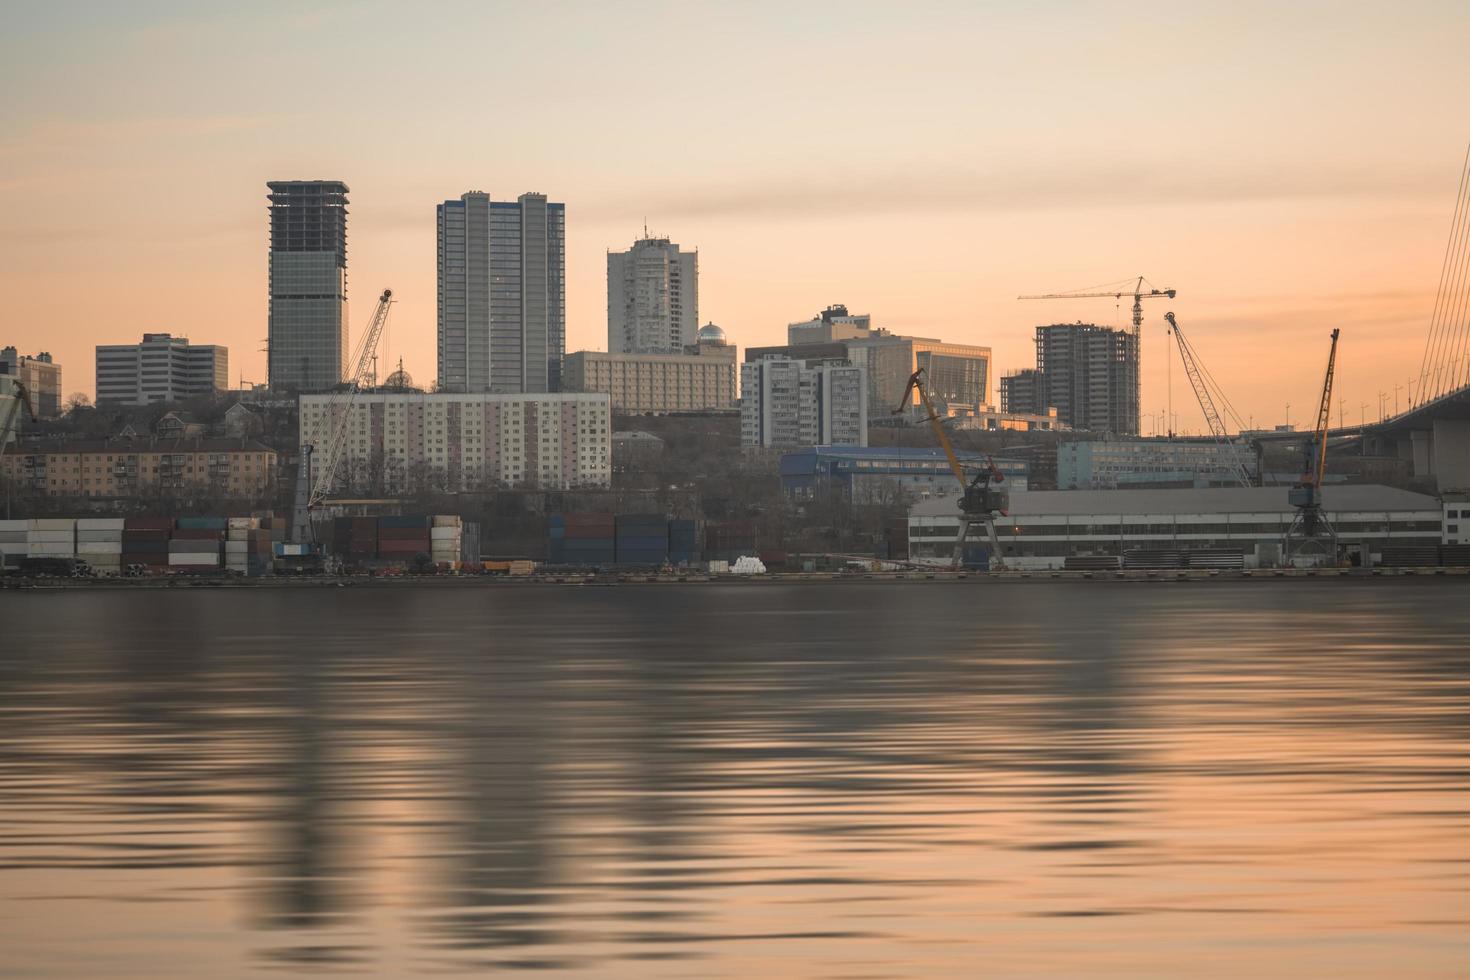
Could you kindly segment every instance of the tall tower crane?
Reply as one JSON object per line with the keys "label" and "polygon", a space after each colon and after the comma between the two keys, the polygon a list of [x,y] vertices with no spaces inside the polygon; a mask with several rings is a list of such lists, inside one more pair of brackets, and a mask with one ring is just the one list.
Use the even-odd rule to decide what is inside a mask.
{"label": "tall tower crane", "polygon": [[1304,449],[1305,471],[1302,477],[1288,492],[1289,503],[1296,508],[1296,514],[1283,540],[1283,552],[1289,560],[1294,550],[1299,553],[1307,543],[1325,536],[1331,547],[1331,552],[1335,553],[1336,534],[1323,512],[1321,489],[1325,472],[1328,428],[1335,371],[1335,361],[1340,331],[1334,328],[1331,335],[1331,343],[1313,439]]}
{"label": "tall tower crane", "polygon": [[318,447],[304,443],[300,448],[300,460],[293,512],[292,537],[296,543],[307,543],[311,538],[310,511],[321,504],[333,487],[349,431],[352,409],[356,395],[372,374],[374,357],[393,302],[391,289],[384,289],[365,333],[358,346],[352,371],[334,391],[326,412],[327,439],[320,452],[321,463],[315,462]]}
{"label": "tall tower crane", "polygon": [[[1239,446],[1230,436],[1215,404],[1209,388],[1213,380],[1199,363],[1194,350],[1180,328],[1173,312],[1166,312],[1165,318],[1175,338],[1186,373],[1200,406],[1214,441],[1223,450],[1228,450],[1233,475],[1242,487],[1253,486],[1250,475],[1236,450]],[[1228,402],[1222,394],[1222,400],[1228,406]]]}
{"label": "tall tower crane", "polygon": [[1127,384],[1135,405],[1142,405],[1139,372],[1141,357],[1141,325],[1143,317],[1142,301],[1146,299],[1174,298],[1178,292],[1173,288],[1157,289],[1142,276],[1076,291],[1018,296],[1019,300],[1040,300],[1096,298],[1111,298],[1118,300],[1131,296],[1133,301],[1131,327],[1135,358],[1129,363]]}
{"label": "tall tower crane", "polygon": [[974,525],[983,525],[991,547],[992,567],[1004,571],[1006,566],[1002,556],[994,524],[995,517],[1005,515],[1009,506],[1009,492],[998,485],[1004,483],[1004,476],[995,465],[993,459],[987,458],[987,467],[969,480],[953,448],[950,438],[935,409],[924,380],[924,368],[919,368],[911,376],[897,407],[892,411],[895,416],[909,411],[911,393],[917,391],[929,422],[955,476],[961,488],[960,508],[961,514],[952,562],[954,569],[962,566],[966,539]]}

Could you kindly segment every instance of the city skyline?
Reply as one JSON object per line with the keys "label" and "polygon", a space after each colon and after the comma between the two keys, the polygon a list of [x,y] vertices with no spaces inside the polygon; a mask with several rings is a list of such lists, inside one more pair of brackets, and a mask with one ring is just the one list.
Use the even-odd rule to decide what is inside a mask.
{"label": "city skyline", "polygon": [[[430,12],[382,30],[381,8],[299,13],[284,5],[267,18],[146,3],[128,11],[24,11],[5,42],[3,75],[19,91],[0,199],[12,220],[0,259],[21,347],[51,350],[69,369],[66,389],[92,392],[92,347],[165,330],[232,348],[232,380],[265,381],[266,305],[260,182],[284,176],[327,176],[352,185],[352,295],[391,286],[400,299],[382,356],[420,378],[435,377],[434,204],[492,177],[496,189],[538,188],[567,205],[567,352],[606,346],[605,250],[623,247],[644,223],[701,248],[701,317],[721,324],[740,347],[780,343],[786,322],[837,299],[872,312],[892,331],[993,347],[996,377],[1028,365],[1034,326],[1061,320],[1126,326],[1126,303],[1016,303],[1021,293],[1070,289],[1138,274],[1180,292],[1172,307],[1242,413],[1259,424],[1306,420],[1333,326],[1343,328],[1340,383],[1348,423],[1406,401],[1422,356],[1465,139],[1444,127],[1470,74],[1454,43],[1469,15],[1451,5],[1421,5],[1387,15],[1365,6],[1187,12],[1157,4],[1137,11],[1166,29],[1174,52],[1143,50],[1119,8],[938,7],[922,31],[893,8],[853,4],[840,19],[758,6],[736,11],[693,5],[668,18],[577,8],[578,37],[648,36],[653,53],[691,85],[650,95],[662,110],[629,122],[592,80],[618,67],[613,45],[576,43],[532,103],[546,117],[516,134],[470,139],[457,126],[469,111],[429,98],[449,81],[487,92],[531,63],[519,54],[496,66],[448,67],[431,61],[430,39],[461,19],[495,25],[508,40],[538,36],[555,25],[549,11]],[[1143,423],[1166,408],[1168,373],[1180,430],[1202,428],[1178,363],[1166,364],[1161,308],[1144,314]],[[276,78],[262,68],[266,22],[271,36],[330,23],[342,40],[300,79]],[[328,119],[283,109],[292,85],[345,73],[341,110]],[[157,212],[152,202],[188,183],[212,190],[189,207]],[[823,78],[826,57],[860,59],[870,67],[858,77]],[[370,303],[349,305],[349,345],[366,324]],[[649,149],[674,115],[684,129],[678,143]],[[1317,52],[1308,78],[1295,52],[1305,45]],[[203,59],[194,40],[207,34],[217,49]],[[918,85],[931,96],[921,105],[905,98]]]}

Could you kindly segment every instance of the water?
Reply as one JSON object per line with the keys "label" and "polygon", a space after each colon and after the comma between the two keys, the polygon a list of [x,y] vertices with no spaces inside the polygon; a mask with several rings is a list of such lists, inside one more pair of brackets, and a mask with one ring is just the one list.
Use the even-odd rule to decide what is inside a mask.
{"label": "water", "polygon": [[0,976],[77,977],[466,974],[519,969],[550,977],[947,977],[1037,975],[1407,976],[1470,971],[1470,604],[1459,580],[1352,583],[884,585],[9,593],[0,603]]}

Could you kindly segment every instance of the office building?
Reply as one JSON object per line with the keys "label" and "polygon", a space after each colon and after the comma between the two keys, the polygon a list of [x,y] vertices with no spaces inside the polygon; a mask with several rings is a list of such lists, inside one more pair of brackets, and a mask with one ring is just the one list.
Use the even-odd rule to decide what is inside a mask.
{"label": "office building", "polygon": [[342,382],[347,354],[347,185],[340,181],[269,181],[270,221],[268,359],[268,384],[274,391],[326,391]]}
{"label": "office building", "polygon": [[[869,413],[887,415],[902,401],[911,374],[920,368],[925,369],[927,384],[937,411],[946,416],[969,416],[984,413],[990,402],[991,348],[972,345],[947,343],[936,339],[895,335],[881,329],[870,329],[867,316],[834,320],[830,325],[819,319],[803,324],[792,324],[789,331],[811,329],[802,342],[773,347],[747,348],[745,359],[747,363],[774,356],[807,361],[842,360],[865,369]],[[909,395],[908,404],[915,417],[923,413],[916,393]],[[831,330],[838,339],[820,340],[822,329]],[[862,321],[860,328],[845,320]]]}
{"label": "office building", "polygon": [[141,343],[124,345],[97,345],[96,350],[96,401],[99,405],[107,403],[139,405],[170,402],[223,391],[228,389],[228,348],[215,345],[191,345],[188,339],[164,333],[144,334]]}
{"label": "office building", "polygon": [[28,390],[32,404],[38,418],[51,419],[60,417],[62,411],[61,394],[61,366],[54,362],[49,352],[41,352],[33,356],[19,355],[16,347],[8,346],[0,350],[0,373],[21,384]]}
{"label": "office building", "polygon": [[[1062,568],[1069,557],[1124,557],[1130,552],[1189,551],[1239,552],[1235,567],[1271,566],[1280,563],[1282,538],[1295,516],[1286,487],[1067,491],[1030,491],[1011,494],[1008,514],[995,522],[1005,562],[1013,569]],[[1444,516],[1438,498],[1380,485],[1345,485],[1323,489],[1323,506],[1343,556],[1364,565],[1375,564],[1386,548],[1439,546]],[[910,557],[949,563],[960,515],[954,498],[936,498],[915,503],[909,517]]]}
{"label": "office building", "polygon": [[863,368],[843,361],[806,361],[774,356],[743,364],[741,372],[741,426],[743,447],[800,447],[820,445],[867,445],[867,384]]}
{"label": "office building", "polygon": [[1063,442],[1057,446],[1057,486],[1058,490],[1190,487],[1239,487],[1238,471],[1242,467],[1254,482],[1257,471],[1257,454],[1249,445],[1221,444],[1211,440],[1138,439]]}
{"label": "office building", "polygon": [[725,343],[724,331],[712,323],[699,329],[697,342],[678,354],[636,354],[583,351],[567,355],[563,389],[569,392],[601,392],[610,395],[612,411],[622,413],[659,413],[734,409],[736,405],[736,348]]}
{"label": "office building", "polygon": [[646,237],[635,242],[628,251],[607,253],[608,331],[607,349],[611,353],[634,354],[678,354],[696,343],[698,324],[698,252],[684,252],[667,238]]}
{"label": "office building", "polygon": [[838,303],[828,307],[811,320],[788,324],[788,345],[799,345],[830,343],[856,339],[866,339],[873,335],[870,314],[857,315],[849,314],[847,307]]}
{"label": "office building", "polygon": [[5,477],[19,486],[43,495],[118,498],[152,497],[164,493],[189,491],[239,499],[270,498],[276,486],[277,452],[261,443],[242,439],[171,439],[133,438],[60,443],[47,447],[8,452],[3,459]]}
{"label": "office building", "polygon": [[[338,478],[349,491],[374,492],[487,490],[504,487],[559,489],[608,486],[611,478],[611,426],[609,397],[604,394],[521,394],[389,392],[362,392],[354,398]],[[331,396],[315,395],[300,398],[300,443],[323,447],[339,415],[330,415]]]}
{"label": "office building", "polygon": [[[958,493],[958,483],[942,449],[934,448],[893,447],[814,446],[783,454],[779,467],[782,488],[794,500],[817,500],[836,492],[854,503],[865,504],[891,500],[896,490],[914,497],[944,496],[953,497]],[[993,459],[994,464],[1005,478],[1004,486],[1011,491],[1026,490],[1028,485],[1029,465],[1025,460]],[[983,454],[956,452],[961,464],[971,473],[978,473],[989,466],[991,458]]]}
{"label": "office building", "polygon": [[438,382],[441,391],[475,393],[543,393],[560,391],[565,337],[565,205],[548,201],[545,195],[527,192],[514,201],[493,201],[487,193],[472,191],[438,205]]}
{"label": "office building", "polygon": [[1036,365],[1033,375],[1019,374],[1005,386],[1003,406],[1014,412],[1042,414],[1050,407],[1056,407],[1059,420],[1071,429],[1103,432],[1118,436],[1139,435],[1138,364],[1138,343],[1129,331],[1079,323],[1040,326],[1036,328]]}

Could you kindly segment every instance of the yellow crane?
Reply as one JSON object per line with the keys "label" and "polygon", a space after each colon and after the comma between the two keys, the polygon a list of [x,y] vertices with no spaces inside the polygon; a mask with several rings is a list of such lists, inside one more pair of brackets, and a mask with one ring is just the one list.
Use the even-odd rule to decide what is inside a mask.
{"label": "yellow crane", "polygon": [[917,391],[927,418],[961,490],[959,526],[951,566],[959,569],[963,564],[965,543],[973,526],[983,524],[991,547],[991,568],[1004,571],[1006,567],[1000,548],[994,524],[995,517],[1007,514],[1009,504],[1009,492],[997,485],[1004,483],[1004,476],[995,465],[993,459],[987,458],[987,466],[970,479],[954,450],[948,434],[934,406],[924,380],[924,368],[919,368],[911,376],[897,407],[892,411],[895,416],[909,411],[911,393]]}
{"label": "yellow crane", "polygon": [[1335,373],[1335,362],[1340,331],[1335,328],[1331,334],[1331,342],[1316,423],[1311,442],[1304,447],[1305,464],[1303,477],[1288,491],[1288,501],[1296,510],[1296,514],[1283,539],[1283,552],[1288,560],[1308,542],[1325,537],[1335,558],[1336,536],[1322,509],[1322,485],[1325,473],[1329,420]]}

